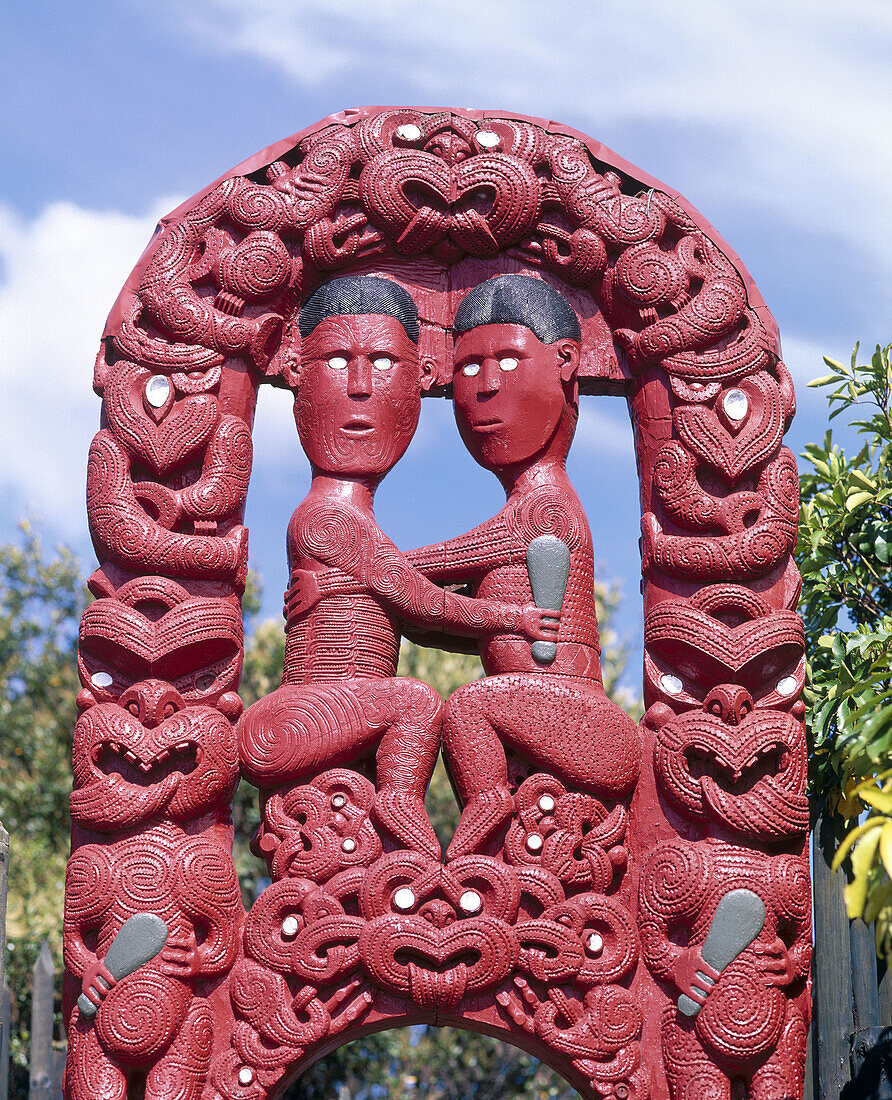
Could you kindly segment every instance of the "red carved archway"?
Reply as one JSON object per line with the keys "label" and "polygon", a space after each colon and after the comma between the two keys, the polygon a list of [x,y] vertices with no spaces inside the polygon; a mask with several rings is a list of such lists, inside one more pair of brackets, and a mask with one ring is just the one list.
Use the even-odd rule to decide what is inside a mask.
{"label": "red carved archway", "polygon": [[[360,1033],[417,1021],[467,1027],[508,1039],[551,1064],[586,1097],[729,1097],[730,1080],[744,1081],[751,1098],[800,1096],[809,1013],[810,910],[802,691],[804,660],[793,551],[797,516],[796,462],[781,441],[796,406],[772,318],[736,255],[686,201],[594,141],[554,123],[501,113],[372,108],[343,112],[256,155],[164,219],[113,308],[95,367],[104,420],[90,451],[87,512],[99,562],[81,629],[79,718],[74,737],[73,840],[66,895],[65,940],[70,1049],[67,1096],[115,1098],[143,1085],[148,1098],[273,1096],[295,1072]],[[317,287],[342,274],[381,276],[406,289],[419,310],[418,354],[441,393],[451,384],[453,316],[468,292],[491,277],[518,272],[561,291],[582,323],[579,391],[628,395],[641,484],[646,706],[637,784],[592,791],[509,750],[513,803],[507,827],[446,861],[393,835],[369,760],[323,761],[311,778],[267,792],[260,845],[274,882],[245,914],[232,865],[229,808],[239,773],[240,598],[248,560],[243,510],[250,477],[253,404],[261,381],[297,390],[301,347],[298,312]],[[570,538],[571,521],[545,507],[527,520],[526,535]],[[442,616],[471,614],[442,592]],[[563,746],[569,772],[588,767]],[[549,732],[560,755],[563,718]]]}

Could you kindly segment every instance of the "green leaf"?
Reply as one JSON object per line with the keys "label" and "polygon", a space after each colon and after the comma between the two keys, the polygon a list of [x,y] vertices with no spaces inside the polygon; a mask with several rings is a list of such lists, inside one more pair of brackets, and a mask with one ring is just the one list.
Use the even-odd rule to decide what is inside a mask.
{"label": "green leaf", "polygon": [[874,495],[872,492],[867,492],[862,490],[847,496],[845,504],[846,510],[850,512],[853,511],[861,505],[872,500]]}

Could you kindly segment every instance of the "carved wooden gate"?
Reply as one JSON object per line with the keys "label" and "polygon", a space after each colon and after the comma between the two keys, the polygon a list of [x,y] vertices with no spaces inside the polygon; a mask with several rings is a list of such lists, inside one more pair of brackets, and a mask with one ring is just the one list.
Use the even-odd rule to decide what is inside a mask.
{"label": "carved wooden gate", "polygon": [[[96,363],[95,387],[105,404],[88,465],[88,516],[99,562],[81,629],[79,718],[74,735],[73,850],[68,870],[65,935],[69,1097],[252,1098],[274,1095],[305,1065],[364,1031],[416,1022],[457,1025],[505,1038],[550,1063],[587,1098],[799,1097],[809,1019],[810,904],[802,690],[805,662],[792,551],[797,519],[796,461],[780,441],[796,405],[772,318],[738,257],[684,199],[585,136],[550,122],[499,113],[368,108],[338,114],[256,155],[164,219],[113,309]],[[562,466],[575,424],[577,395],[627,394],[641,480],[646,716],[637,731],[600,688],[589,528]],[[289,527],[288,651],[283,687],[240,716],[241,596],[248,561],[243,511],[250,476],[253,405],[260,382],[294,389],[297,425],[314,470],[314,487]],[[373,522],[371,494],[412,437],[421,389],[454,395],[463,437],[475,458],[501,478],[509,495],[504,512],[468,536],[401,556]],[[394,678],[399,631],[442,645],[445,633],[478,640],[488,676],[442,705],[423,684]],[[263,823],[255,845],[273,881],[245,913],[231,858],[230,802],[241,768],[263,791]],[[465,805],[459,832],[443,859],[420,805],[442,734],[449,765]]]}

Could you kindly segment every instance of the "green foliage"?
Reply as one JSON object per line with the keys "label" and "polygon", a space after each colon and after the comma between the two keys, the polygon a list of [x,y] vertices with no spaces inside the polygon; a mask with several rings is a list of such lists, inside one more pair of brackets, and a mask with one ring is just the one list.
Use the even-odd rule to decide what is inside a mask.
{"label": "green foliage", "polygon": [[417,1026],[395,1031],[380,1032],[349,1044],[307,1070],[286,1094],[286,1100],[509,1100],[571,1100],[578,1095],[557,1073],[519,1049],[489,1037],[456,1029]]}
{"label": "green foliage", "polygon": [[888,768],[892,743],[892,478],[892,346],[877,347],[869,363],[859,365],[857,345],[847,366],[825,357],[830,372],[809,385],[829,388],[830,420],[844,413],[865,442],[856,455],[848,457],[827,432],[823,445],[810,444],[803,454],[813,469],[801,475],[801,509],[797,559],[803,578],[802,612],[805,623],[810,664],[806,698],[811,714],[812,759],[811,778],[813,792],[831,809],[853,821],[868,810],[869,818],[849,834],[837,854],[837,864],[850,854],[852,881],[847,891],[848,915],[876,921],[878,949],[892,956],[892,817],[892,772]]}
{"label": "green foliage", "polygon": [[88,598],[74,554],[64,548],[47,557],[34,530],[24,522],[19,543],[0,545],[0,764],[3,778],[0,787],[0,819],[11,836],[6,957],[7,978],[12,993],[10,1042],[14,1079],[25,1072],[30,1041],[30,975],[43,937],[51,944],[57,972],[61,971],[61,920],[65,866],[69,841],[68,796],[71,788],[70,735],[76,716],[74,701],[79,688],[75,657],[78,621]]}

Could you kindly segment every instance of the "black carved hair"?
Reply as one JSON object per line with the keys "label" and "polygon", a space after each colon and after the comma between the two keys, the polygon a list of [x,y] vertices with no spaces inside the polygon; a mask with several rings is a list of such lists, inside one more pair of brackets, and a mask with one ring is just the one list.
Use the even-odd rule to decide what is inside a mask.
{"label": "black carved hair", "polygon": [[419,337],[418,311],[416,304],[404,288],[388,279],[372,276],[350,275],[337,278],[319,287],[304,304],[299,313],[299,330],[302,338],[308,337],[325,318],[332,316],[353,316],[373,314],[382,314],[394,317],[401,323],[409,339],[417,345]]}
{"label": "black carved hair", "polygon": [[519,274],[509,274],[490,279],[476,286],[460,303],[453,322],[453,329],[456,334],[462,334],[479,326],[493,324],[517,324],[529,328],[544,344],[551,344],[561,339],[581,340],[581,330],[577,315],[565,297],[543,280]]}

